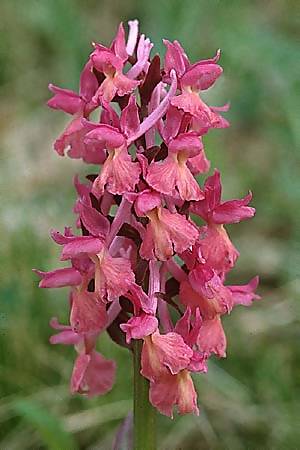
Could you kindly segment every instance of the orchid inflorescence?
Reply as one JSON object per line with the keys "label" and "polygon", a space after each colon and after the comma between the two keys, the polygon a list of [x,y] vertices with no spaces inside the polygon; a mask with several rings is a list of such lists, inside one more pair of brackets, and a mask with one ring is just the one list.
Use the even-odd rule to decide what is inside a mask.
{"label": "orchid inflorescence", "polygon": [[[218,62],[220,51],[211,59],[191,63],[178,41],[164,41],[166,51],[162,69],[159,56],[149,57],[153,44],[138,32],[137,20],[130,21],[127,41],[122,23],[110,47],[94,43],[92,52],[81,74],[79,93],[49,85],[54,96],[47,102],[51,108],[61,110],[71,115],[72,119],[54,145],[58,155],[81,159],[86,163],[101,165],[99,174],[88,175],[84,184],[76,176],[74,182],[78,197],[73,210],[77,217],[76,225],[82,235],[75,234],[67,227],[63,233],[52,231],[52,239],[62,247],[61,261],[70,261],[70,267],[44,272],[36,270],[42,288],[70,287],[70,325],[61,325],[55,317],[50,325],[59,332],[50,338],[52,344],[74,345],[77,355],[71,379],[71,391],[92,396],[105,393],[111,389],[115,378],[115,361],[105,359],[96,349],[98,337],[106,330],[114,341],[131,348],[133,340],[143,340],[141,359],[141,374],[150,381],[149,400],[162,413],[172,417],[174,405],[180,414],[198,413],[197,396],[191,376],[195,372],[206,373],[209,356],[225,357],[226,339],[220,318],[236,305],[249,305],[259,297],[255,293],[259,278],[253,278],[247,285],[235,286],[225,284],[227,274],[235,266],[239,253],[231,242],[224,225],[251,218],[256,211],[250,205],[251,193],[240,200],[222,201],[220,174],[217,170],[207,178],[202,189],[194,177],[209,171],[210,163],[204,152],[202,137],[212,129],[228,127],[230,123],[219,114],[229,108],[208,106],[201,97],[202,92],[211,87],[223,72]],[[97,113],[100,121],[93,120]]]}

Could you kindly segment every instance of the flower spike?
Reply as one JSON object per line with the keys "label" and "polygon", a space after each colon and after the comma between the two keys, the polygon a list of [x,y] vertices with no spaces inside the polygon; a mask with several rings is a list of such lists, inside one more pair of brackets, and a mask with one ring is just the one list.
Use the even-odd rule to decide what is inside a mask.
{"label": "flower spike", "polygon": [[[72,345],[76,353],[70,384],[71,393],[91,397],[104,394],[112,389],[115,379],[116,363],[96,351],[100,338],[106,331],[115,342],[134,351],[136,386],[147,384],[149,401],[160,413],[172,418],[176,410],[180,414],[199,414],[197,395],[191,374],[206,374],[210,356],[225,357],[227,343],[222,321],[237,305],[249,306],[261,298],[256,292],[259,277],[254,277],[247,284],[228,285],[227,276],[234,267],[239,255],[226,230],[227,224],[236,224],[255,215],[250,191],[244,198],[223,201],[220,171],[215,170],[201,186],[195,175],[209,172],[210,162],[204,150],[205,134],[214,129],[228,127],[229,123],[220,114],[228,110],[228,104],[220,107],[207,106],[202,97],[202,92],[213,87],[224,71],[219,64],[220,51],[213,57],[192,63],[179,42],[164,40],[166,51],[162,68],[160,56],[151,56],[153,44],[144,34],[140,34],[138,20],[128,21],[128,37],[121,22],[110,46],[95,43],[80,76],[79,93],[49,84],[52,95],[47,106],[70,115],[72,119],[54,144],[56,152],[97,166],[88,169],[85,183],[74,177],[77,198],[73,207],[76,228],[66,227],[63,234],[53,229],[50,236],[62,249],[60,259],[67,265],[50,271],[35,270],[41,288],[69,288],[69,296],[65,306],[69,311],[68,323],[62,326],[55,317],[49,324],[57,332],[50,339],[51,344]],[[141,393],[135,392],[135,400],[139,401]]]}

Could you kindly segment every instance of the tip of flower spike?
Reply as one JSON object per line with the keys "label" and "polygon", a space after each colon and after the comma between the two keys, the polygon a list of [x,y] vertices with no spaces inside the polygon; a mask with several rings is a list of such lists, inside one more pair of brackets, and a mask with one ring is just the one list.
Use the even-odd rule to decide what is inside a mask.
{"label": "tip of flower spike", "polygon": [[132,20],[129,20],[128,23],[129,26],[137,26],[139,23],[140,22],[136,19]]}

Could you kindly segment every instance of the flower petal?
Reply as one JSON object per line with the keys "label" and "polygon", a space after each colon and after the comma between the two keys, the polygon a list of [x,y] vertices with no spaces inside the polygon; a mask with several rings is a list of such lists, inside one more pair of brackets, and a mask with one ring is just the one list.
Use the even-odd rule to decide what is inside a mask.
{"label": "flower petal", "polygon": [[82,277],[79,271],[74,268],[65,268],[61,269],[57,269],[49,272],[44,272],[34,269],[32,270],[39,275],[41,278],[39,285],[40,288],[56,288],[68,286],[75,286],[80,285],[82,281]]}

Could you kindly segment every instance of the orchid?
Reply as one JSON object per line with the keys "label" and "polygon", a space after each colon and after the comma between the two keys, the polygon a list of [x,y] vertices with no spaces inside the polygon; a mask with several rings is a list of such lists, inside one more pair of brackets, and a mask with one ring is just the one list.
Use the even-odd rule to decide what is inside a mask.
{"label": "orchid", "polygon": [[[204,152],[204,135],[212,129],[228,127],[229,123],[218,112],[228,110],[227,106],[219,108],[207,106],[201,98],[202,91],[211,88],[224,71],[219,64],[220,52],[213,58],[191,63],[180,43],[165,41],[166,53],[162,67],[159,56],[151,57],[152,42],[138,33],[138,21],[129,21],[128,39],[121,23],[110,47],[95,43],[81,75],[79,93],[49,85],[49,89],[55,95],[47,102],[51,108],[60,110],[72,116],[71,122],[53,146],[59,155],[82,159],[85,163],[99,165],[98,173],[87,175],[85,183],[74,177],[77,198],[73,210],[76,216],[76,232],[67,226],[63,233],[55,230],[51,232],[52,239],[62,248],[60,260],[69,264],[50,271],[34,270],[40,278],[40,288],[69,287],[69,325],[60,325],[57,319],[52,319],[51,326],[60,332],[49,339],[51,343],[73,345],[77,354],[70,384],[71,392],[89,396],[101,395],[113,388],[116,368],[115,362],[105,358],[96,349],[99,338],[113,326],[120,342],[134,353],[135,381],[135,406],[144,410],[146,422],[155,409],[172,418],[175,412],[199,414],[197,395],[191,374],[208,372],[207,360],[213,356],[226,357],[226,337],[222,325],[222,317],[238,305],[249,306],[260,297],[255,293],[258,283],[258,276],[245,285],[227,285],[226,278],[235,265],[239,255],[224,226],[252,218],[256,210],[249,205],[252,198],[251,192],[240,200],[221,201],[221,175],[217,169],[201,186],[194,176],[209,172],[210,162]],[[151,435],[143,437],[136,411],[135,449],[155,448]],[[205,222],[201,225],[193,220],[195,216]]]}

